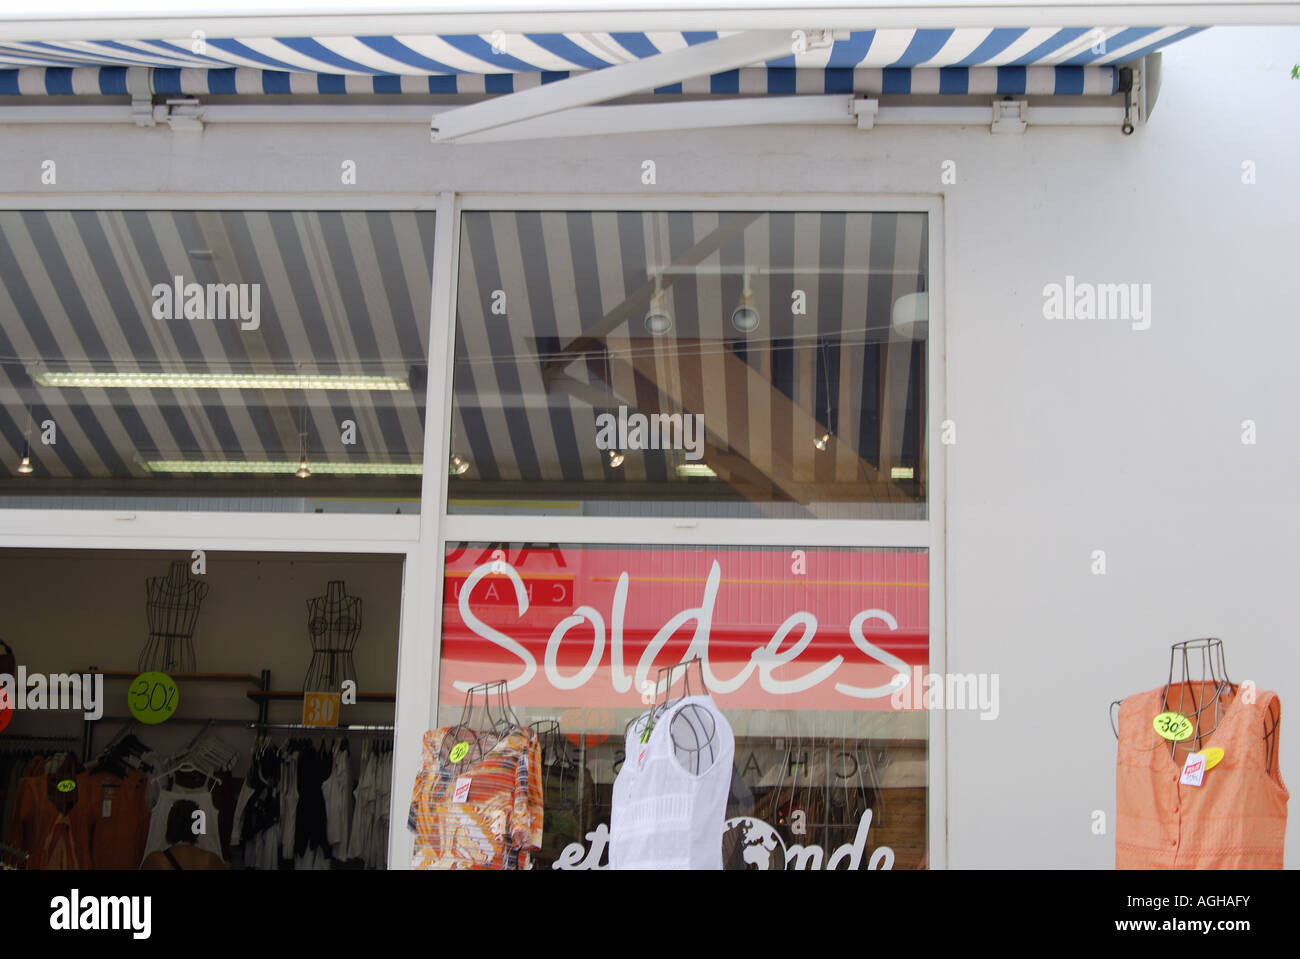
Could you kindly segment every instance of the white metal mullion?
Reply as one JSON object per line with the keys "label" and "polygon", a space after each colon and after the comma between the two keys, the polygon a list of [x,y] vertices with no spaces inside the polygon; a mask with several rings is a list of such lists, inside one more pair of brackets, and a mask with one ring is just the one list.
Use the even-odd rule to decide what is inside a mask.
{"label": "white metal mullion", "polygon": [[[408,869],[414,840],[404,827],[409,796],[404,789],[414,779],[421,760],[423,732],[436,722],[441,643],[442,585],[444,574],[443,531],[448,475],[446,466],[452,403],[453,342],[460,227],[459,208],[453,193],[441,193],[437,208],[428,342],[430,361],[427,383],[423,473],[418,547],[408,555],[404,578],[402,620],[400,628],[392,783],[390,798],[389,868]],[[441,357],[441,368],[435,371],[435,362]]]}

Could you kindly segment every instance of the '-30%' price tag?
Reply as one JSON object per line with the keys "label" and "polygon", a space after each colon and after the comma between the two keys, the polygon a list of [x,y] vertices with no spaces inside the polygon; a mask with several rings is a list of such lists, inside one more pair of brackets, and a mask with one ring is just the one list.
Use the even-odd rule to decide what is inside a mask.
{"label": "'-30%' price tag", "polygon": [[1158,734],[1167,740],[1176,741],[1183,741],[1192,735],[1193,727],[1190,719],[1177,712],[1167,711],[1159,714],[1153,720],[1153,726]]}

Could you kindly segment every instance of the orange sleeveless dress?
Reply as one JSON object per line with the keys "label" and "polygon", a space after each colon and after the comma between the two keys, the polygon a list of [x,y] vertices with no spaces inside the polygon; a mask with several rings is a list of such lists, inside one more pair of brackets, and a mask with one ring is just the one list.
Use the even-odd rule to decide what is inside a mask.
{"label": "orange sleeveless dress", "polygon": [[[1163,710],[1162,687],[1123,699],[1118,718],[1116,869],[1282,869],[1288,794],[1280,776],[1277,753],[1281,730],[1273,736],[1271,773],[1265,770],[1264,716],[1278,698],[1274,692],[1257,690],[1252,704],[1229,691],[1224,692],[1218,727],[1200,740],[1200,751],[1215,747],[1224,749],[1223,759],[1205,774],[1201,787],[1179,784],[1186,752],[1180,749],[1177,762],[1171,755],[1170,744],[1155,731],[1151,722]],[[1178,705],[1180,683],[1170,687],[1169,702]]]}

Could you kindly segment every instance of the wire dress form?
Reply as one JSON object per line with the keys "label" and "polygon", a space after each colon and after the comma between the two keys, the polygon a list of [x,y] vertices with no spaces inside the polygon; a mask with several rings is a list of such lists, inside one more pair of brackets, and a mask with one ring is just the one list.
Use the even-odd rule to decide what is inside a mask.
{"label": "wire dress form", "polygon": [[[716,720],[710,712],[694,703],[688,703],[675,714],[668,729],[675,754],[683,769],[694,775],[710,768],[716,758]],[[656,692],[656,704],[651,710],[636,717],[625,728],[645,742],[659,719],[674,706],[687,697],[708,695],[699,656],[689,660],[661,668],[657,671]],[[672,696],[672,686],[677,682],[679,670],[683,686],[681,696]],[[692,687],[691,672],[693,667],[697,677],[695,691]]]}
{"label": "wire dress form", "polygon": [[[1222,639],[1205,638],[1172,644],[1168,680],[1162,692],[1161,710],[1179,713],[1192,721],[1193,734],[1182,741],[1170,740],[1169,745],[1174,761],[1180,761],[1179,751],[1186,753],[1200,750],[1203,740],[1212,734],[1231,704],[1223,702],[1225,694],[1235,695],[1239,689],[1228,677]],[[1277,730],[1278,716],[1265,716],[1263,737],[1268,746],[1266,753],[1266,769],[1271,772],[1274,751],[1272,745]],[[1123,700],[1111,703],[1112,729],[1119,737],[1112,712]],[[1196,669],[1198,657],[1200,669]]]}
{"label": "wire dress form", "polygon": [[200,607],[209,590],[209,584],[190,576],[186,560],[177,560],[172,563],[166,577],[151,577],[146,580],[146,609],[150,635],[138,661],[140,672],[153,671],[191,673],[197,671],[197,666],[193,638]]}
{"label": "wire dress form", "polygon": [[307,602],[309,636],[314,650],[304,682],[303,691],[320,692],[339,692],[344,681],[357,682],[353,654],[362,626],[362,598],[346,594],[344,581],[329,581],[324,595],[311,598]]}
{"label": "wire dress form", "polygon": [[506,680],[498,680],[476,685],[467,690],[461,714],[457,723],[446,730],[439,752],[446,756],[457,743],[465,742],[474,759],[480,759],[516,728],[524,726],[511,706],[508,695],[508,684]]}

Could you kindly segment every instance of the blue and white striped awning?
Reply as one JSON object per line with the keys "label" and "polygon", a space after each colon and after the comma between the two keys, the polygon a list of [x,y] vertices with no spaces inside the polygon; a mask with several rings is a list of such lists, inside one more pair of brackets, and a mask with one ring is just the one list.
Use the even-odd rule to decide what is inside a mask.
{"label": "blue and white striped awning", "polygon": [[[0,96],[119,96],[144,93],[167,96],[354,95],[454,95],[479,96],[513,93],[574,76],[569,72],[537,72],[512,74],[404,75],[352,75],[297,73],[238,68],[226,69],[93,67],[0,69]],[[709,75],[654,89],[655,95],[807,95],[849,93],[865,96],[904,94],[961,95],[1112,95],[1119,87],[1118,67],[1089,65],[916,68],[828,68],[820,70],[784,68],[748,68]]]}
{"label": "blue and white striped awning", "polygon": [[[504,94],[611,66],[637,61],[733,35],[703,32],[360,36],[221,38],[197,36],[166,39],[0,43],[0,95],[122,95],[128,93],[128,68],[146,68],[149,91],[161,94]],[[1175,27],[891,29],[855,31],[824,46],[645,92],[660,94],[924,93],[991,94],[1107,94],[1115,91],[1117,65],[1132,61],[1204,28]]]}

